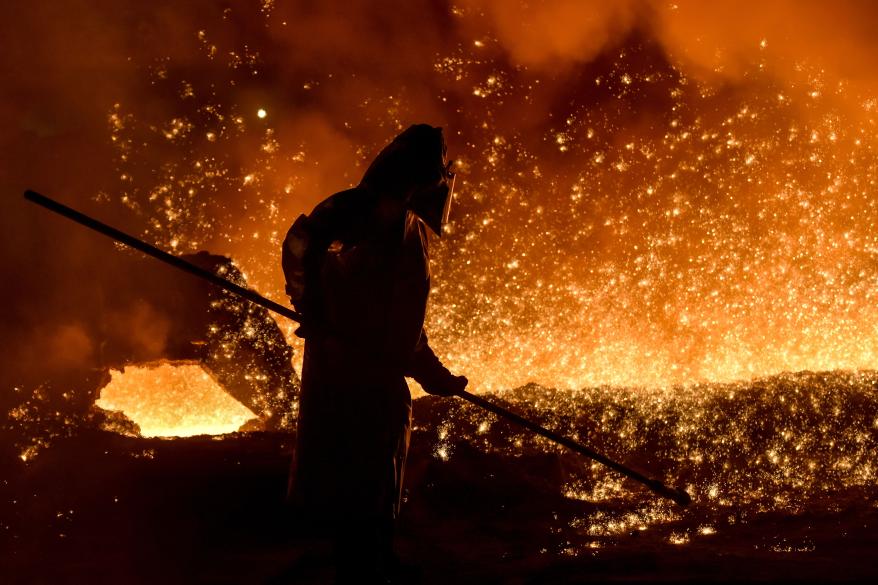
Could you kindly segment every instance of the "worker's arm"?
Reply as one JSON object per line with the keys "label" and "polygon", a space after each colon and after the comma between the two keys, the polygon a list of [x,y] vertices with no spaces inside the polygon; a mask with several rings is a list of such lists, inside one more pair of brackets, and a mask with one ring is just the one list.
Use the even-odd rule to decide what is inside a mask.
{"label": "worker's arm", "polygon": [[441,362],[429,346],[426,333],[422,330],[421,335],[406,371],[406,375],[415,379],[427,393],[443,396],[453,396],[464,390],[468,382],[466,377],[453,375]]}

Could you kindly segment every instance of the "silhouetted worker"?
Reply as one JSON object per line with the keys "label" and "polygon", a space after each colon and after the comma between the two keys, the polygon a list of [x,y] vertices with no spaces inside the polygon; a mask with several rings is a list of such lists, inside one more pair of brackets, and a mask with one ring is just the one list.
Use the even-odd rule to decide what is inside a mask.
{"label": "silhouetted worker", "polygon": [[334,540],[338,582],[387,582],[393,572],[392,533],[399,508],[411,423],[411,397],[404,377],[414,377],[428,393],[447,396],[465,389],[467,378],[450,374],[430,349],[423,326],[430,284],[426,226],[440,237],[451,204],[453,181],[441,128],[414,124],[395,138],[373,161],[357,187],[332,195],[317,206],[309,216],[301,215],[288,232],[282,250],[287,295],[305,319],[297,334],[305,338],[297,443],[290,494],[297,509],[330,529]]}

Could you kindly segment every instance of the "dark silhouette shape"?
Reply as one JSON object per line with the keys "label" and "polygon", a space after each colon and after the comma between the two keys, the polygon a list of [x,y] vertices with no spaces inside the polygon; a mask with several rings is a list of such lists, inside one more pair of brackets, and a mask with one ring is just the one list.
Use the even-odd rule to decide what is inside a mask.
{"label": "dark silhouette shape", "polygon": [[374,159],[358,187],[332,195],[317,206],[309,216],[300,216],[289,230],[283,248],[283,264],[289,296],[303,320],[298,334],[306,338],[296,450],[291,478],[291,500],[303,521],[328,529],[335,544],[339,582],[381,582],[392,570],[392,533],[399,506],[411,424],[411,398],[404,377],[413,377],[430,393],[449,396],[464,389],[467,378],[450,374],[430,349],[423,326],[430,284],[426,224],[441,235],[441,224],[447,217],[453,176],[445,159],[446,149],[441,129],[415,124],[403,132]]}

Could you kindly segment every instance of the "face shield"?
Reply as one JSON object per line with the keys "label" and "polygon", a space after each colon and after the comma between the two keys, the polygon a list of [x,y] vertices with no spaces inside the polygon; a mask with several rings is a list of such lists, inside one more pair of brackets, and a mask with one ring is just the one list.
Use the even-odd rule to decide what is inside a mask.
{"label": "face shield", "polygon": [[409,209],[419,217],[437,236],[441,237],[443,229],[448,222],[453,196],[455,173],[451,172],[452,161],[443,165],[440,180],[436,183],[422,188],[414,192],[409,201]]}

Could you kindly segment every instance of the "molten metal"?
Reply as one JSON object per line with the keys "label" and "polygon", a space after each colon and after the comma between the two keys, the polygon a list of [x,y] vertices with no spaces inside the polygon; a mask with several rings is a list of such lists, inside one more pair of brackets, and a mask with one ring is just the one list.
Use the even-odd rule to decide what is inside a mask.
{"label": "molten metal", "polygon": [[160,363],[137,366],[129,366],[122,371],[111,370],[112,381],[102,390],[100,398],[95,404],[103,409],[122,411],[140,427],[142,436],[188,436],[206,434],[222,434],[236,431],[246,422],[257,417],[252,412],[235,400],[197,363]]}

